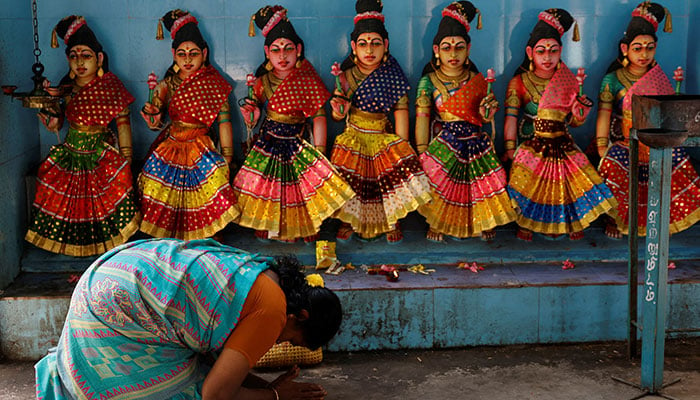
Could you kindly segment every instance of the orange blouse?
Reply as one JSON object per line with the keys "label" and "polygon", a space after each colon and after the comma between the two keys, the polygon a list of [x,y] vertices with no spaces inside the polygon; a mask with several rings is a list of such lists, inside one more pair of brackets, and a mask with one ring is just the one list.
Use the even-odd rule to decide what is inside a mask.
{"label": "orange blouse", "polygon": [[276,342],[286,323],[286,300],[282,289],[267,274],[261,273],[255,281],[246,299],[237,325],[225,343],[224,347],[238,351],[246,357],[251,368]]}

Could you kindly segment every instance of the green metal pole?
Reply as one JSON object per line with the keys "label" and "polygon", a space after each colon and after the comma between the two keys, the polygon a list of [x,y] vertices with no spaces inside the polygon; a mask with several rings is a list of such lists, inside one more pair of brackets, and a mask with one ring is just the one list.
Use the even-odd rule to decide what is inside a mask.
{"label": "green metal pole", "polygon": [[647,390],[651,393],[657,393],[663,386],[663,372],[666,314],[668,307],[668,296],[667,292],[669,237],[671,175],[673,148],[651,149],[650,151],[647,225],[645,266],[644,271],[644,283],[642,311],[642,331],[641,386],[643,390]]}

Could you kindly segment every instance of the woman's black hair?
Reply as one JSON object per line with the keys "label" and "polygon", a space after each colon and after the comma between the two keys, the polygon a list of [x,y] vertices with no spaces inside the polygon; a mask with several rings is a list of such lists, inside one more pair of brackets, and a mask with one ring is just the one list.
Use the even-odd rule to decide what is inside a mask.
{"label": "woman's black hair", "polygon": [[[388,33],[382,20],[375,18],[366,18],[358,21],[354,24],[354,28],[351,34],[351,41],[356,42],[360,35],[364,33],[378,33],[384,40],[388,40]],[[357,15],[367,12],[381,13],[383,9],[382,0],[357,0],[355,7]],[[351,50],[350,54],[346,58],[341,65],[341,70],[345,71],[355,66]]]}
{"label": "woman's black hair", "polygon": [[[606,72],[606,74],[617,70],[624,67],[621,61],[625,58],[619,45],[624,44],[629,45],[637,36],[644,35],[651,35],[656,43],[658,40],[656,33],[656,28],[650,22],[643,18],[638,16],[633,16],[631,19],[623,36],[618,43],[618,56],[609,66]],[[642,3],[635,8],[645,7],[646,12],[654,16],[659,24],[665,16],[665,11],[664,7],[656,3]]]}
{"label": "woman's black hair", "polygon": [[[305,48],[303,40],[299,37],[290,21],[286,16],[276,24],[265,37],[265,46],[270,46],[276,40],[280,38],[284,38],[293,42],[295,46],[302,45],[302,50],[298,60],[304,60],[304,56]],[[280,6],[269,6],[269,5],[259,9],[254,15],[253,19],[258,28],[262,30],[277,11],[286,10]],[[268,72],[265,66],[267,59],[265,59],[256,70],[255,76],[259,77],[264,75]]]}
{"label": "woman's black hair", "polygon": [[[462,23],[448,15],[442,17],[436,34],[433,39],[433,45],[439,46],[444,37],[457,36],[464,38],[468,46],[472,42],[466,27]],[[461,14],[470,23],[477,14],[477,10],[471,2],[467,1],[455,1],[447,7]],[[421,75],[425,75],[440,68],[436,64],[433,56],[430,60],[424,67]],[[475,64],[468,59],[466,69],[478,73],[478,69]],[[432,48],[430,53],[432,55]]]}
{"label": "woman's black hair", "polygon": [[[207,53],[203,63],[204,67],[210,64],[209,60],[211,52],[198,27],[198,24],[194,22],[188,22],[180,27],[175,34],[175,36],[172,41],[171,47],[175,50],[183,43],[189,41],[195,43],[202,51],[207,50]],[[164,27],[169,31],[171,31],[173,25],[177,19],[190,13],[179,9],[175,9],[167,12],[161,19]],[[176,64],[174,60],[173,62],[166,72],[165,77],[176,74],[173,68]]]}
{"label": "woman's black hair", "polygon": [[[101,67],[104,73],[109,72],[109,67],[108,56],[102,46],[89,26],[85,23],[69,36],[65,51],[67,57],[70,53],[71,49],[75,46],[79,45],[83,45],[88,47],[95,52],[96,56],[100,53],[104,54]],[[64,39],[67,32],[72,23],[78,19],[82,19],[82,16],[72,15],[62,19],[55,27],[55,32],[58,38]],[[73,79],[69,78],[70,70],[60,81],[60,85],[72,83]]]}
{"label": "woman's black hair", "polygon": [[309,315],[308,319],[299,322],[308,348],[314,350],[326,344],[337,332],[341,323],[343,313],[339,298],[329,289],[322,287],[313,287],[308,284],[302,271],[303,269],[298,259],[293,256],[281,256],[275,258],[274,263],[270,266],[271,270],[278,274],[281,287],[286,297],[288,314],[300,315],[301,310],[306,310]]}
{"label": "woman's black hair", "polygon": [[[529,37],[526,47],[534,47],[540,39],[555,39],[561,47],[562,43],[561,38],[562,34],[556,29],[548,23],[542,20],[538,20]],[[544,11],[555,17],[564,29],[564,32],[568,31],[574,22],[573,18],[568,11],[558,8],[551,8]],[[530,61],[526,53],[521,64],[514,74],[516,76],[523,72],[528,72]]]}

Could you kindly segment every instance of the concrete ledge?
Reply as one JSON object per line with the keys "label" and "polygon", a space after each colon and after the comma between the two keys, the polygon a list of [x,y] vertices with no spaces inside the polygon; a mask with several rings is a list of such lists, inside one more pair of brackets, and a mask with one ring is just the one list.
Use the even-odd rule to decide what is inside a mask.
{"label": "concrete ledge", "polygon": [[51,297],[8,297],[0,298],[0,353],[7,358],[15,360],[37,360],[45,355],[49,348],[56,346],[70,305],[70,296],[53,296]]}
{"label": "concrete ledge", "polygon": [[[435,266],[436,272],[429,275],[421,275],[402,270],[399,282],[388,282],[383,275],[368,275],[359,269],[336,276],[325,275],[327,287],[336,291],[344,305],[345,317],[339,333],[327,346],[332,351],[446,348],[467,346],[626,340],[626,264],[578,262],[574,269],[562,270],[561,263],[536,264],[486,265],[484,270],[477,274],[450,266]],[[0,298],[0,350],[8,358],[18,360],[35,360],[41,358],[58,340],[69,305],[73,284],[68,283],[68,274],[24,274]],[[670,301],[668,323],[672,335],[699,336],[700,330],[700,261],[677,261],[678,267],[669,272]]]}
{"label": "concrete ledge", "polygon": [[[434,243],[425,240],[425,221],[414,212],[402,222],[405,237],[402,243],[389,246],[383,238],[368,242],[353,240],[336,245],[340,261],[357,266],[387,264],[436,266],[437,272],[427,276],[402,271],[400,282],[390,283],[382,276],[366,274],[359,269],[336,276],[325,275],[328,287],[336,290],[344,305],[346,316],[339,334],[328,345],[329,350],[340,351],[411,348],[434,348],[527,343],[583,342],[626,339],[627,312],[627,241],[607,239],[600,223],[586,230],[586,237],[579,241],[562,240],[550,241],[536,234],[532,243],[515,240],[515,224],[498,228],[496,241],[486,242],[475,239]],[[72,286],[67,283],[70,272],[81,273],[95,258],[75,258],[51,254],[29,246],[22,261],[23,274],[0,299],[0,349],[9,358],[38,359],[58,339]],[[700,320],[700,232],[700,224],[671,237],[669,253],[678,268],[670,271],[668,328],[673,335],[698,335]],[[276,242],[260,243],[254,239],[252,230],[230,226],[224,233],[224,243],[250,251],[273,255],[294,254],[306,265],[315,265],[315,246],[302,243],[288,244]],[[455,268],[458,262],[477,262],[486,268],[478,274]],[[333,240],[338,221],[325,222],[321,232],[322,239]],[[571,259],[577,265],[573,270],[562,270],[562,260]]]}
{"label": "concrete ledge", "polygon": [[[488,345],[626,340],[627,304],[626,265],[621,263],[582,263],[571,270],[562,270],[560,263],[531,265],[488,266],[478,274],[452,267],[439,267],[430,277],[402,271],[400,282],[388,283],[383,276],[371,276],[358,271],[349,271],[338,277],[326,277],[327,286],[338,293],[345,308],[346,315],[339,333],[328,345],[330,351],[349,351],[408,348],[439,348]],[[684,261],[676,269],[669,271],[669,292],[668,331],[671,336],[700,336],[700,262]],[[640,314],[643,301],[640,294]]]}

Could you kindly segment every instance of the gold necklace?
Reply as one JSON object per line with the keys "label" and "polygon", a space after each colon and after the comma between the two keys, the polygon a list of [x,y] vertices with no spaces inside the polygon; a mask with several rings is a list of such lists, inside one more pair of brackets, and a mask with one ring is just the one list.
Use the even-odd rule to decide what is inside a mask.
{"label": "gold necklace", "polygon": [[458,86],[462,81],[466,80],[469,75],[470,71],[466,68],[459,76],[449,76],[444,73],[439,69],[435,69],[436,74],[438,78],[442,81],[447,83],[451,83],[455,86]]}

